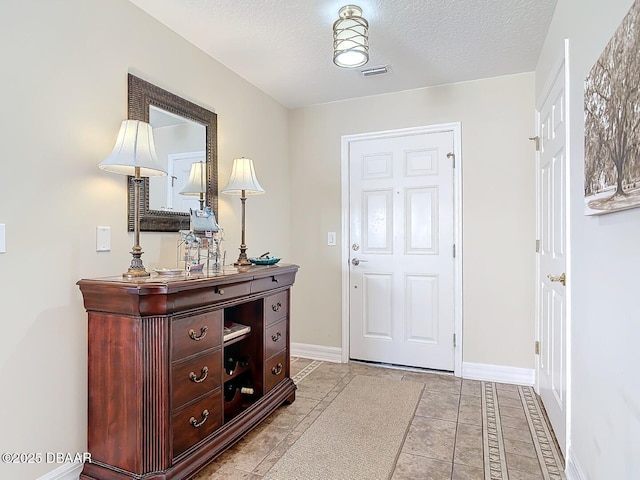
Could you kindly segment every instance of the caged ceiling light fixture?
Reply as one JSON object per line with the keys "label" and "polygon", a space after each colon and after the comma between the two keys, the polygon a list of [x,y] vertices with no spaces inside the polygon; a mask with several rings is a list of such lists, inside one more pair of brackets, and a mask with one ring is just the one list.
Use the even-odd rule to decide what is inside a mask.
{"label": "caged ceiling light fixture", "polygon": [[333,27],[333,60],[336,65],[340,67],[351,68],[359,67],[367,63],[369,59],[369,54],[368,31],[369,26],[367,20],[362,17],[362,9],[354,5],[346,5],[339,10],[339,19],[334,22]]}

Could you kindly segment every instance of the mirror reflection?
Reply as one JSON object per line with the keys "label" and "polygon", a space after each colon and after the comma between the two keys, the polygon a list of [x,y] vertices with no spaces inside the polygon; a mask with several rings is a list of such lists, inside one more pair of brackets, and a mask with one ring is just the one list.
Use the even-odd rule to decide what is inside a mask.
{"label": "mirror reflection", "polygon": [[155,144],[158,161],[168,174],[166,177],[149,177],[149,208],[153,210],[171,211],[188,213],[190,209],[199,209],[199,201],[197,196],[180,194],[187,187],[192,164],[205,161],[206,127],[198,123],[151,105],[149,109],[149,123],[153,126]]}

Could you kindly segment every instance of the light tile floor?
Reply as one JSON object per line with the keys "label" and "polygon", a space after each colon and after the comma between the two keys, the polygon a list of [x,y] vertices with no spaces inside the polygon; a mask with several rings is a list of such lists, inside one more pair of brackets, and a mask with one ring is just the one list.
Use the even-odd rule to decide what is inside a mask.
{"label": "light tile floor", "polygon": [[196,476],[195,480],[260,480],[333,400],[354,375],[386,377],[424,383],[425,387],[398,458],[391,480],[508,480],[564,480],[562,460],[554,444],[545,419],[536,413],[536,402],[529,387],[474,381],[436,373],[406,371],[357,363],[337,364],[294,358],[291,365],[292,375],[298,386],[295,403],[281,407],[255,429]]}

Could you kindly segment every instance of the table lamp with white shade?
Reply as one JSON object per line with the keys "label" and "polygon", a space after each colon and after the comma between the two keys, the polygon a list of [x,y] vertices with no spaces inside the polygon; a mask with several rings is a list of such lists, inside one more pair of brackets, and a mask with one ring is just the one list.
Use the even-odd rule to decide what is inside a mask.
{"label": "table lamp with white shade", "polygon": [[242,213],[241,220],[242,224],[240,252],[238,259],[234,264],[236,266],[244,266],[252,264],[247,257],[246,253],[247,247],[245,241],[245,204],[247,195],[256,195],[266,193],[257,180],[252,160],[243,157],[234,159],[230,178],[228,183],[220,192],[231,195],[240,195],[242,204]]}
{"label": "table lamp with white shade", "polygon": [[143,177],[162,176],[167,174],[158,163],[154,144],[152,127],[148,123],[136,120],[124,120],[121,125],[114,149],[109,156],[99,164],[99,168],[114,173],[133,176],[134,186],[134,245],[131,253],[133,258],[127,272],[123,273],[123,277],[130,278],[146,277],[150,275],[145,269],[141,257],[143,252],[140,246],[140,187],[143,182]]}
{"label": "table lamp with white shade", "polygon": [[191,165],[189,176],[187,183],[183,189],[179,193],[183,195],[192,196],[199,196],[200,210],[204,210],[204,204],[205,200],[204,196],[206,192],[206,163],[201,161],[202,162],[196,162]]}

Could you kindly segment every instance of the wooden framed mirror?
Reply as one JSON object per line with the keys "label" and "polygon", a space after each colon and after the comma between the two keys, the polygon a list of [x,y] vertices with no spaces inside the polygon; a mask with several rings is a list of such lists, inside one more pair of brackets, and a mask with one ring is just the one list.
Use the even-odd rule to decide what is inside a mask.
{"label": "wooden framed mirror", "polygon": [[[206,161],[206,184],[205,205],[210,207],[218,219],[217,144],[217,115],[210,111],[133,75],[128,74],[128,119],[145,121],[153,126],[158,160],[166,169],[169,174],[165,177],[145,178],[140,193],[140,231],[152,231],[175,232],[189,229],[189,208],[199,209],[196,197],[186,197],[179,194],[180,187],[186,182],[190,164],[199,161]],[[134,194],[133,177],[128,177],[128,231],[134,231]]]}

